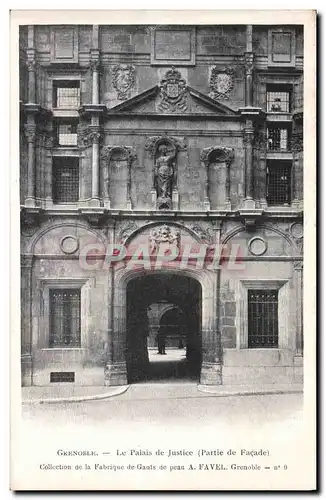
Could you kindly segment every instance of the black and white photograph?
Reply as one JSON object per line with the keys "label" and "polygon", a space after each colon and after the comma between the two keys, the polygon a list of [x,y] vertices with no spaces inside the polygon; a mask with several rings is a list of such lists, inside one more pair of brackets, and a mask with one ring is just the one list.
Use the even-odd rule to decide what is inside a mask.
{"label": "black and white photograph", "polygon": [[[20,422],[13,424],[12,465],[12,490],[98,489],[103,490],[313,490],[315,485],[315,438],[313,434],[315,371],[314,263],[311,257],[305,274],[304,258],[314,253],[315,171],[314,143],[315,139],[315,11],[267,13],[237,11],[177,17],[154,14],[142,17],[113,14],[76,17],[70,11],[57,18],[50,13],[12,15],[12,52],[18,67],[11,72],[17,90],[11,102],[18,122],[10,129],[18,150],[13,157],[17,174],[14,193],[19,215],[20,263],[15,290],[15,342],[11,350],[15,368],[12,418]],[[309,396],[311,413],[305,413]]]}

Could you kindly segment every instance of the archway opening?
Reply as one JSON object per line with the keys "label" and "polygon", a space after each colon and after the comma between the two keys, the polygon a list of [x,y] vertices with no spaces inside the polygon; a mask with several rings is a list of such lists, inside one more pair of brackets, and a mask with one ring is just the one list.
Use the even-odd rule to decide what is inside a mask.
{"label": "archway opening", "polygon": [[187,276],[169,273],[151,273],[132,279],[127,286],[127,325],[126,352],[128,383],[147,381],[198,380],[201,366],[201,310],[202,298],[201,287],[198,281]]}

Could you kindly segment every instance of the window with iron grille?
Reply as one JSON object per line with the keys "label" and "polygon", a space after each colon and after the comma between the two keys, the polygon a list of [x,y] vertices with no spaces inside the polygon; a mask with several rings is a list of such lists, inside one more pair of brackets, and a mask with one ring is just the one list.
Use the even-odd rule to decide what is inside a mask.
{"label": "window with iron grille", "polygon": [[267,112],[278,112],[289,113],[291,109],[291,88],[287,85],[267,85]]}
{"label": "window with iron grille", "polygon": [[267,161],[267,201],[268,205],[289,205],[291,202],[291,184],[292,186],[291,177],[291,162],[285,161]]}
{"label": "window with iron grille", "polygon": [[67,146],[65,147],[77,146],[77,132],[78,120],[60,120],[56,125],[56,131],[57,145],[60,146]]}
{"label": "window with iron grille", "polygon": [[53,159],[53,166],[52,170],[53,174],[53,183],[52,187],[53,201],[55,203],[76,203],[79,198],[79,159],[74,157],[62,157]]}
{"label": "window with iron grille", "polygon": [[50,336],[49,343],[50,347],[80,347],[81,340],[80,335],[80,320],[81,314],[80,289],[52,289],[50,292]]}
{"label": "window with iron grille", "polygon": [[267,147],[269,151],[286,151],[289,149],[290,131],[288,127],[278,127],[274,126],[272,127],[268,127],[267,132]]}
{"label": "window with iron grille", "polygon": [[78,108],[80,105],[80,82],[76,80],[66,80],[60,80],[54,82],[53,87],[53,107],[58,108]]}
{"label": "window with iron grille", "polygon": [[278,290],[260,289],[248,289],[248,348],[278,348]]}

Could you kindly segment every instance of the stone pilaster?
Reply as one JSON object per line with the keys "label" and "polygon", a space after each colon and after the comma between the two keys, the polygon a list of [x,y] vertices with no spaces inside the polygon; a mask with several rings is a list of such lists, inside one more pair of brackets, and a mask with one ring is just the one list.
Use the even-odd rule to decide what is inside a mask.
{"label": "stone pilaster", "polygon": [[254,135],[253,120],[246,120],[244,131],[243,130],[244,135],[243,137],[245,149],[245,206],[244,208],[250,209],[255,207],[255,202],[253,196],[254,175],[253,156],[253,147]]}
{"label": "stone pilaster", "polygon": [[303,356],[303,264],[302,260],[294,262],[294,282],[296,293],[296,356],[298,357]]}
{"label": "stone pilaster", "polygon": [[28,177],[27,182],[27,196],[25,200],[25,206],[31,207],[35,207],[35,182],[36,178],[35,163],[35,155],[36,133],[36,127],[33,115],[25,126],[25,134],[28,144],[28,164],[27,173]]}
{"label": "stone pilaster", "polygon": [[100,195],[99,191],[100,181],[100,156],[99,152],[100,144],[100,140],[101,136],[99,126],[92,126],[90,136],[92,143],[92,201],[91,199],[92,206],[99,206],[100,202]]}

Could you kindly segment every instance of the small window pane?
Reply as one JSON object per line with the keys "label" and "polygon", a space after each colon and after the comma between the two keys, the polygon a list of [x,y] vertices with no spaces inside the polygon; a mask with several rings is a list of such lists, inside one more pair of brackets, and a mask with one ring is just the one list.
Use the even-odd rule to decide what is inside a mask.
{"label": "small window pane", "polygon": [[282,112],[289,113],[290,111],[290,92],[280,91],[282,92],[276,91],[267,91],[267,112]]}
{"label": "small window pane", "polygon": [[278,290],[257,290],[248,290],[248,348],[278,348]]}
{"label": "small window pane", "polygon": [[289,130],[286,128],[273,127],[267,129],[268,140],[267,142],[268,150],[273,151],[287,151],[289,146]]}
{"label": "small window pane", "polygon": [[58,145],[61,146],[77,146],[77,123],[72,122],[70,123],[63,123],[59,124],[57,129],[58,131]]}
{"label": "small window pane", "polygon": [[78,108],[80,105],[80,81],[59,81],[54,83],[54,107],[61,108]]}
{"label": "small window pane", "polygon": [[51,326],[50,331],[50,347],[54,347],[58,346],[63,347],[80,347],[80,289],[52,289],[50,292],[50,322]]}

